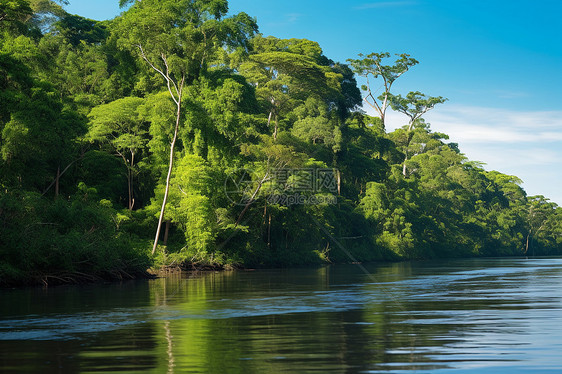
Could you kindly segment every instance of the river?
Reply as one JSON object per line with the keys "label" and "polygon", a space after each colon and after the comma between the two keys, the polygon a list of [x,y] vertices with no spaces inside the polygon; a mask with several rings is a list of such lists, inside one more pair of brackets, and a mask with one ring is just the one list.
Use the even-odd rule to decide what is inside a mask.
{"label": "river", "polygon": [[165,278],[110,284],[0,290],[0,373],[93,373],[108,372],[133,373],[390,373],[562,373],[562,258],[538,259],[480,259],[361,265],[335,265],[311,269],[267,270],[178,274]]}

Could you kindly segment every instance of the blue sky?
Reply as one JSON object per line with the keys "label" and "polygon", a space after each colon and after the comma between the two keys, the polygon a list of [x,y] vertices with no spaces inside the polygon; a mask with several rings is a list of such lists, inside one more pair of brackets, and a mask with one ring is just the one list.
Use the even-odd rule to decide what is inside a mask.
{"label": "blue sky", "polygon": [[[327,57],[344,63],[347,58],[356,58],[357,54],[375,52],[408,53],[421,62],[396,82],[395,92],[421,91],[429,95],[446,97],[450,100],[424,116],[435,131],[447,133],[469,159],[485,162],[487,170],[495,170],[520,177],[529,195],[541,194],[562,205],[562,106],[562,29],[559,18],[562,14],[562,0],[523,1],[519,0],[384,0],[378,1],[344,0],[230,0],[231,12],[243,11],[257,18],[261,33],[282,38],[305,38],[319,42]],[[67,11],[98,20],[112,18],[119,14],[118,0],[71,0]],[[407,123],[403,115],[390,113],[387,129],[391,129]]]}

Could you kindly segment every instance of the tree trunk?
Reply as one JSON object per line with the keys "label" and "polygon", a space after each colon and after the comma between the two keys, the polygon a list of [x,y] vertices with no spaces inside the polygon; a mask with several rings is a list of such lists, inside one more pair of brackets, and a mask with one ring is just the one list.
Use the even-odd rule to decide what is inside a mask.
{"label": "tree trunk", "polygon": [[275,126],[274,130],[273,135],[274,140],[276,140],[278,131],[278,118],[276,113],[275,112],[275,98],[271,98],[271,104],[272,106],[269,113],[268,120],[268,124],[267,122],[268,128],[270,127],[272,118],[275,117]]}
{"label": "tree trunk", "polygon": [[275,126],[273,135],[274,141],[277,139],[278,131],[278,126],[279,122],[277,114],[275,114]]}
{"label": "tree trunk", "polygon": [[405,178],[406,176],[407,171],[406,166],[406,162],[408,159],[408,157],[407,154],[403,163],[403,168],[402,173]]}
{"label": "tree trunk", "polygon": [[269,214],[268,225],[268,238],[267,242],[268,248],[271,248],[271,213]]}
{"label": "tree trunk", "polygon": [[177,138],[181,113],[181,103],[182,95],[183,79],[181,84],[179,92],[179,98],[177,102],[177,106],[176,121],[173,139],[171,144],[169,162],[168,175],[167,173],[165,192],[162,205],[158,224],[152,251],[152,254],[154,254],[156,250],[157,246],[163,219],[168,196],[172,172],[173,168],[173,164],[175,145]]}
{"label": "tree trunk", "polygon": [[128,180],[129,196],[128,209],[132,211],[134,204],[134,197],[133,174],[134,156],[134,152],[131,152],[131,160],[129,165],[128,166]]}
{"label": "tree trunk", "polygon": [[271,122],[271,121],[273,114],[273,109],[271,109],[268,116],[268,120],[267,125],[269,129]]}
{"label": "tree trunk", "polygon": [[127,178],[128,184],[128,209],[131,210],[132,210],[132,206],[131,189],[131,172],[129,167]]}
{"label": "tree trunk", "polygon": [[62,175],[76,162],[80,160],[84,157],[84,154],[82,154],[79,158],[73,161],[66,166],[60,173],[58,172],[57,171],[57,175],[55,178],[51,183],[43,192],[41,196],[43,196],[49,191],[51,187],[56,184]]}
{"label": "tree trunk", "polygon": [[405,148],[405,158],[403,164],[403,168],[402,173],[405,178],[406,176],[407,171],[406,166],[406,162],[408,159],[408,148],[412,138],[411,133],[415,121],[416,120],[412,118],[409,123],[408,129],[407,132],[407,140]]}
{"label": "tree trunk", "polygon": [[341,173],[339,169],[337,171],[337,187],[338,195],[341,195]]}
{"label": "tree trunk", "polygon": [[61,176],[60,169],[60,164],[57,168],[57,172],[55,182],[55,199],[57,199],[59,195],[60,177]]}
{"label": "tree trunk", "polygon": [[250,199],[246,204],[244,208],[240,214],[236,222],[235,226],[238,226],[242,220],[246,212],[249,208],[249,207],[255,200],[256,195],[257,195],[261,188],[263,184],[263,183],[267,181],[269,176],[269,172],[266,172],[265,176],[262,179],[258,184]]}
{"label": "tree trunk", "polygon": [[152,251],[153,255],[156,250],[166,206],[173,166],[174,151],[177,138],[181,113],[181,106],[184,83],[185,83],[185,76],[184,74],[178,86],[171,76],[167,59],[164,53],[160,54],[165,66],[165,72],[161,70],[151,63],[145,54],[141,44],[137,46],[140,50],[142,58],[156,71],[166,80],[168,90],[172,99],[177,105],[176,121],[175,125],[174,134],[170,149],[170,156],[168,172],[166,182],[166,186],[155,238]]}
{"label": "tree trunk", "polygon": [[164,235],[163,241],[163,245],[166,246],[167,244],[168,239],[169,235],[169,231],[171,223],[171,221],[169,220],[167,220],[166,223]]}

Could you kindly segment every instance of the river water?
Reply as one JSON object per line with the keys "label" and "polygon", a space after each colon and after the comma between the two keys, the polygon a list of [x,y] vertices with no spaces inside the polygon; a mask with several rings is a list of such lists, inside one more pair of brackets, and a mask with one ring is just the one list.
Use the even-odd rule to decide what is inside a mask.
{"label": "river water", "polygon": [[0,373],[98,373],[102,372],[139,373],[378,373],[562,373],[562,258],[540,259],[483,259],[400,263],[372,265],[336,265],[312,269],[266,270],[208,273],[197,275],[178,274],[164,279],[134,281],[117,284],[0,290]]}

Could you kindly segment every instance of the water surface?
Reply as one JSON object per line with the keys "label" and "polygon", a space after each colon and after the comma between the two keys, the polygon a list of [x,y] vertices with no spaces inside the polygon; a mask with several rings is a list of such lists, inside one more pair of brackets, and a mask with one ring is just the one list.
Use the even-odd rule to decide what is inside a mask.
{"label": "water surface", "polygon": [[364,266],[340,265],[312,269],[271,270],[208,273],[198,276],[178,275],[164,279],[146,280],[116,284],[6,290],[0,290],[0,373],[94,373],[118,371],[122,373],[413,373],[557,373],[562,371],[562,258],[548,259],[489,259],[402,263]]}

